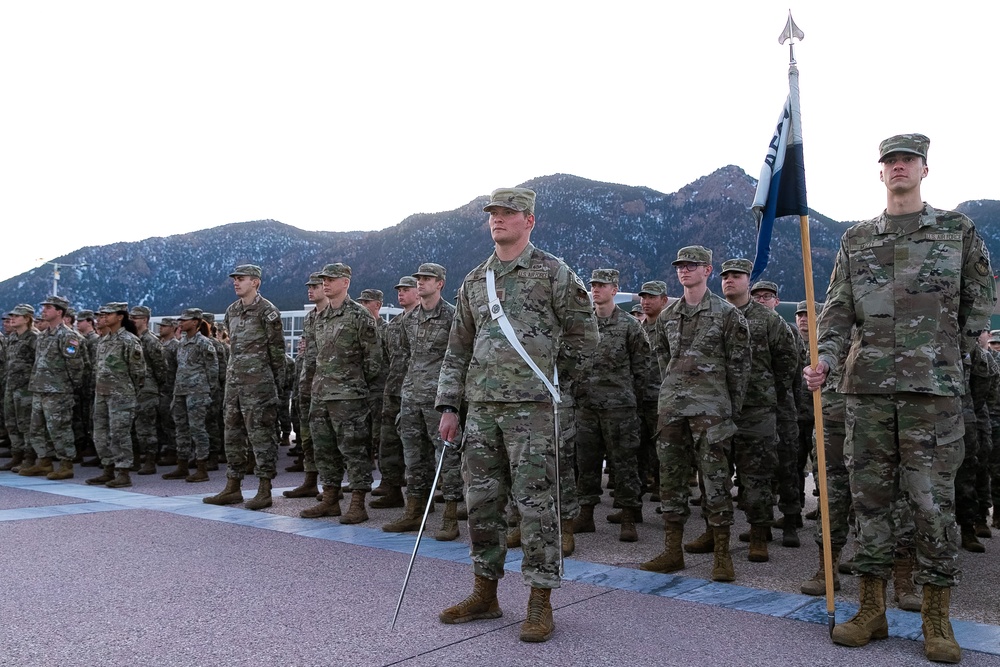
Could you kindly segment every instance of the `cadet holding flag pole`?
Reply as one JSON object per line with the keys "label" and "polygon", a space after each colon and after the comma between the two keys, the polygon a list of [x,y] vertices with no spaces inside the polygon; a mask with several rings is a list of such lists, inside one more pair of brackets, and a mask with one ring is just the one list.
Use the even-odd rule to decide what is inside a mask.
{"label": "cadet holding flag pole", "polygon": [[436,406],[442,413],[439,431],[444,442],[452,442],[460,428],[457,411],[463,399],[469,402],[464,441],[468,520],[475,577],[472,595],[439,614],[443,623],[459,623],[502,616],[495,590],[504,572],[506,522],[500,512],[509,489],[521,515],[524,582],[531,587],[527,616],[520,633],[521,641],[538,642],[547,640],[554,630],[550,592],[561,584],[559,526],[554,397],[558,395],[549,379],[557,375],[576,379],[585,372],[599,339],[596,320],[585,285],[564,262],[530,244],[530,235],[535,225],[535,193],[525,187],[495,190],[485,208],[496,251],[465,278],[458,294],[455,317],[439,379]]}

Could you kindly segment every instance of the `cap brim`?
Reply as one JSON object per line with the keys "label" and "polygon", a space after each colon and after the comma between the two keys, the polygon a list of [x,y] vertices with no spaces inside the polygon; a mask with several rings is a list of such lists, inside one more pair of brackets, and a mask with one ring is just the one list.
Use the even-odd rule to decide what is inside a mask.
{"label": "cap brim", "polygon": [[528,209],[525,207],[518,207],[505,204],[495,203],[491,203],[484,206],[483,211],[488,212],[493,208],[503,208],[517,212],[522,212]]}
{"label": "cap brim", "polygon": [[897,153],[903,153],[915,155],[922,157],[924,157],[924,154],[912,149],[902,148],[897,148],[889,151],[885,153],[879,158],[879,162],[883,162],[885,158]]}

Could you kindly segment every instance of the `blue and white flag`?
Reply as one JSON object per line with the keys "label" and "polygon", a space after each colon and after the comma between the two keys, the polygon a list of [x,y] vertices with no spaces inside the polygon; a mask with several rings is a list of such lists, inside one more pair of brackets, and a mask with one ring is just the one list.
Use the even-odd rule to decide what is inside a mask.
{"label": "blue and white flag", "polygon": [[789,69],[789,92],[762,168],[752,208],[755,216],[758,232],[751,284],[759,278],[768,264],[772,233],[775,219],[789,215],[808,216],[802,141],[797,67],[793,64]]}

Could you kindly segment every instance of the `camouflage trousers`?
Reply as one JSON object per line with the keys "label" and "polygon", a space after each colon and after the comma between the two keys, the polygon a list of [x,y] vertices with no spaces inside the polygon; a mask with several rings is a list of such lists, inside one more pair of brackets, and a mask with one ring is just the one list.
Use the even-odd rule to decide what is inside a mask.
{"label": "camouflage trousers", "polygon": [[175,396],[172,405],[172,420],[175,425],[176,443],[176,451],[178,459],[182,461],[189,461],[193,455],[195,459],[200,461],[208,458],[210,451],[209,439],[207,429],[207,415],[211,402],[211,398],[208,392]]}
{"label": "camouflage trousers", "polygon": [[400,420],[401,401],[400,397],[386,394],[383,398],[383,406],[379,428],[379,469],[383,484],[395,486],[402,486],[404,481],[405,467],[403,445],[400,435]]}
{"label": "camouflage trousers", "polygon": [[472,560],[476,575],[498,580],[504,573],[507,522],[504,518],[504,507],[510,492],[520,518],[523,558],[521,569],[524,582],[529,586],[541,588],[556,588],[560,586],[559,564],[561,556],[555,498],[555,452],[553,412],[551,404],[538,402],[505,403],[495,402],[479,402],[470,404],[464,439],[464,470]]}
{"label": "camouflage trousers", "polygon": [[[824,414],[824,445],[826,480],[831,542],[834,549],[842,549],[846,544],[850,528],[849,519],[851,504],[850,480],[844,456],[844,444],[846,431],[844,422],[833,419]],[[822,521],[818,515],[815,530],[815,542],[822,545]]]}
{"label": "camouflage trousers", "polygon": [[279,431],[279,436],[283,437],[289,435],[292,431],[291,408],[291,399],[290,392],[286,391],[279,391],[278,409],[277,416],[276,427]]}
{"label": "camouflage trousers", "polygon": [[224,408],[223,395],[221,389],[211,393],[212,398],[207,421],[207,429],[209,434],[210,444],[210,452],[218,455],[223,453],[225,449],[224,442]]}
{"label": "camouflage trousers", "polygon": [[893,524],[893,505],[898,497],[907,502],[913,519],[917,570],[914,583],[951,587],[959,581],[960,572],[956,564],[958,537],[955,519],[954,478],[964,456],[962,407],[960,398],[906,393],[880,395],[847,395],[845,455],[850,476],[852,498],[857,518],[859,548],[855,558],[855,567],[861,573],[889,579],[898,536]]}
{"label": "camouflage trousers", "polygon": [[995,517],[1000,511],[1000,419],[996,424],[991,426],[991,440],[992,444],[987,466],[990,480],[989,492],[986,496],[987,502],[991,502]]}
{"label": "camouflage trousers", "polygon": [[[800,499],[800,504],[804,506],[805,494],[806,467],[809,462],[810,455],[815,453],[815,443],[814,439],[815,429],[815,423],[812,419],[808,421],[798,420],[798,450],[797,454],[799,463],[796,469],[800,478],[799,488],[801,492]],[[814,483],[818,485],[818,471],[816,467],[816,459],[814,455],[813,464]],[[843,422],[842,410],[840,417],[833,420]]]}
{"label": "camouflage trousers", "polygon": [[72,427],[74,435],[74,446],[77,451],[82,452],[92,444],[92,434],[93,426],[91,418],[91,410],[93,403],[93,394],[83,387],[74,392],[74,402],[72,416]]}
{"label": "camouflage trousers", "polygon": [[796,515],[801,513],[803,500],[804,474],[804,463],[800,466],[799,457],[799,426],[797,421],[789,420],[777,420],[777,445],[776,454],[777,464],[773,477],[777,482],[778,508],[783,515]]}
{"label": "camouflage trousers", "polygon": [[13,389],[8,386],[4,394],[4,414],[13,452],[19,452],[28,453],[30,447],[29,442],[32,408],[33,393],[25,387]]}
{"label": "camouflage trousers", "polygon": [[599,503],[602,493],[603,462],[606,456],[613,464],[615,475],[615,493],[613,507],[618,508],[641,508],[641,486],[639,477],[637,455],[640,443],[639,430],[639,417],[635,408],[607,409],[579,408],[577,412],[576,456],[578,473],[577,488],[580,505],[595,505]]}
{"label": "camouflage trousers", "polygon": [[[434,475],[443,450],[444,459],[438,486],[446,501],[459,501],[463,499],[462,454],[455,446],[445,448],[438,434],[438,426],[441,414],[430,404],[416,404],[403,400],[400,413],[400,432],[407,475],[407,496],[412,498],[425,497],[430,493]],[[461,435],[455,442],[461,441]]]}
{"label": "camouflage trousers", "polygon": [[746,513],[748,522],[752,525],[765,525],[774,519],[772,510],[774,499],[771,483],[777,461],[776,415],[772,407],[744,407],[737,422],[738,430],[732,440],[732,459],[740,481],[740,490],[738,500],[739,508]]}
{"label": "camouflage trousers", "polygon": [[116,469],[130,470],[134,462],[133,451],[132,429],[136,411],[136,397],[130,396],[96,394],[95,398],[94,413],[94,440],[97,453],[103,466],[113,465]]}
{"label": "camouflage trousers", "polygon": [[986,523],[991,503],[991,485],[990,462],[991,453],[993,448],[992,431],[991,425],[988,419],[980,419],[978,423],[979,442],[977,448],[977,462],[975,488],[977,503],[974,515],[975,523]]}
{"label": "camouflage trousers", "polygon": [[137,398],[136,412],[134,423],[134,435],[137,451],[141,454],[156,454],[158,447],[157,437],[160,394],[140,393]]}
{"label": "camouflage trousers", "polygon": [[368,452],[371,442],[369,404],[367,399],[338,400],[324,401],[313,399],[310,408],[310,425],[316,464],[323,486],[340,486],[346,468],[351,491],[370,491],[373,482],[372,467]]}
{"label": "camouflage trousers", "polygon": [[660,464],[660,491],[662,512],[666,521],[684,523],[690,515],[690,489],[688,484],[692,469],[697,468],[703,489],[702,513],[712,526],[727,526],[733,524],[732,481],[729,458],[732,435],[737,430],[731,419],[709,416],[671,418],[661,416],[658,438],[658,456]]}
{"label": "camouflage trousers", "polygon": [[176,441],[175,426],[172,414],[172,404],[173,398],[172,393],[162,393],[159,395],[157,411],[158,412],[157,421],[158,428],[157,435],[157,440],[160,450],[165,452],[172,451],[176,451]]}
{"label": "camouflage trousers", "polygon": [[74,395],[65,393],[34,393],[32,400],[29,441],[37,456],[51,458],[72,459],[76,457],[72,419]]}
{"label": "camouflage trousers", "polygon": [[300,418],[297,434],[298,444],[302,451],[303,466],[304,472],[318,472],[315,456],[315,451],[309,419],[311,404],[311,395],[299,393],[298,399]]}
{"label": "camouflage trousers", "polygon": [[[560,516],[563,521],[575,519],[579,515],[580,507],[576,477],[577,462],[576,457],[577,423],[577,410],[572,403],[564,399],[559,408],[560,442],[559,473],[559,508]],[[508,492],[507,516],[508,526],[519,525],[522,519],[512,495]]]}
{"label": "camouflage trousers", "polygon": [[659,427],[658,400],[643,402],[638,408],[640,427],[639,435],[640,439],[639,449],[636,455],[638,474],[641,487],[643,493],[659,488],[660,463],[658,457],[658,431]]}
{"label": "camouflage trousers", "polygon": [[275,425],[277,417],[277,394],[261,395],[248,391],[241,391],[239,386],[227,386],[224,401],[225,452],[228,465],[227,478],[243,479],[249,451],[251,451],[255,461],[254,475],[260,479],[273,479],[276,475],[276,467],[278,451],[278,443],[275,431]]}
{"label": "camouflage trousers", "polygon": [[976,479],[979,466],[979,447],[980,435],[976,421],[965,421],[965,435],[963,436],[964,456],[955,477],[955,517],[959,526],[971,526],[975,523],[978,512],[978,501],[976,485]]}
{"label": "camouflage trousers", "polygon": [[372,395],[368,398],[369,416],[369,429],[370,437],[368,449],[368,456],[371,461],[374,461],[379,451],[381,434],[381,428],[380,421],[383,409],[383,395],[384,387],[378,388],[372,390]]}

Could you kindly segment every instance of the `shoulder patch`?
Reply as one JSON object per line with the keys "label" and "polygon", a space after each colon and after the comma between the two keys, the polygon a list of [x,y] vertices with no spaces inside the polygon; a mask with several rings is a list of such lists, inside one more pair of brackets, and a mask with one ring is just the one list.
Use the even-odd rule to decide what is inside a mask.
{"label": "shoulder patch", "polygon": [[280,313],[276,310],[272,310],[266,317],[267,322],[272,322],[279,317],[280,317]]}

